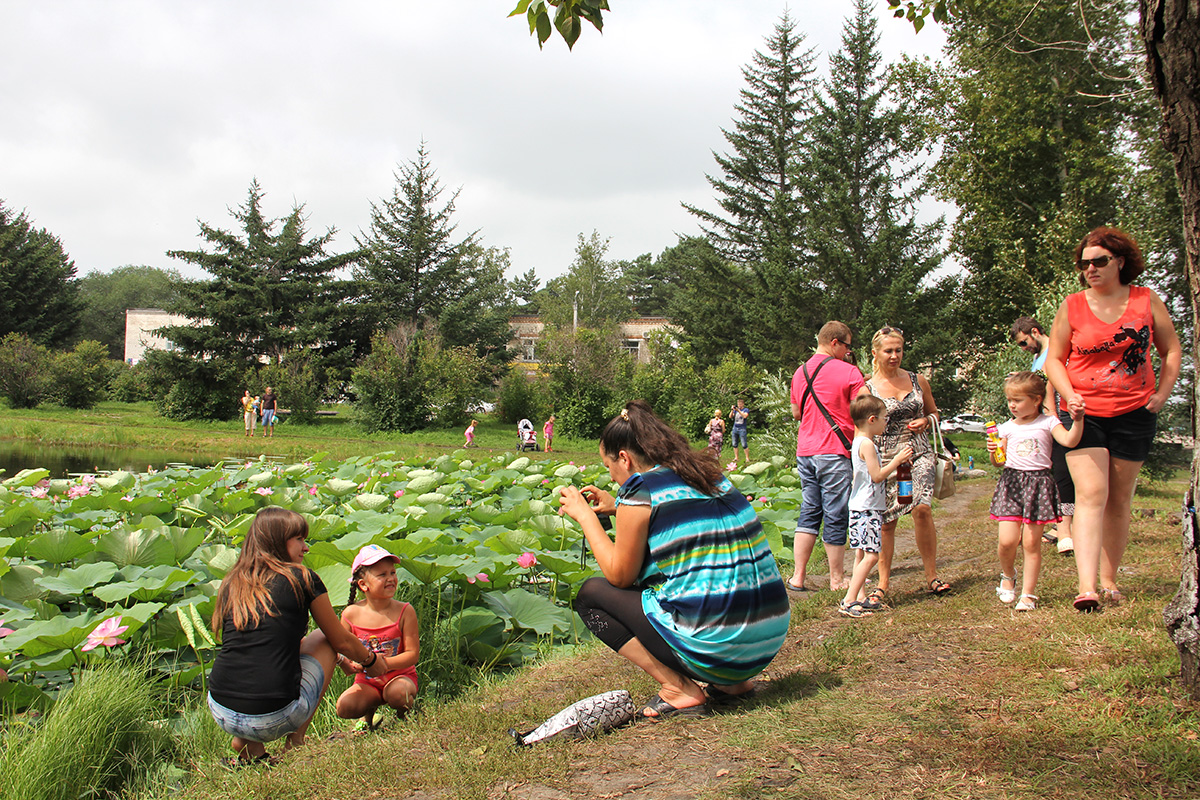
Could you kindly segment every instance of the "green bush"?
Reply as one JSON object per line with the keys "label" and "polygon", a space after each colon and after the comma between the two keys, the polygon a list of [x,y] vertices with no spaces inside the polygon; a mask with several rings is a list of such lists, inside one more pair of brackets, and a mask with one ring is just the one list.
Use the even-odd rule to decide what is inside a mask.
{"label": "green bush", "polygon": [[502,422],[515,424],[525,417],[531,420],[544,420],[553,410],[547,378],[540,375],[527,377],[523,368],[518,366],[510,370],[501,381],[497,394],[497,413]]}
{"label": "green bush", "polygon": [[271,386],[278,398],[278,407],[289,409],[289,420],[304,423],[314,422],[323,397],[324,378],[318,355],[310,350],[305,349],[291,352],[285,355],[281,363],[264,366],[249,382],[252,394],[261,395],[267,386]]}
{"label": "green bush", "polygon": [[91,408],[107,396],[107,389],[113,369],[106,346],[97,341],[84,341],[77,344],[72,351],[56,354],[50,365],[51,383],[49,389],[49,396],[65,407],[79,409]]}
{"label": "green bush", "polygon": [[129,365],[123,362],[112,362],[109,385],[109,395],[113,400],[130,403],[148,401],[160,404],[172,385],[170,378],[150,362],[145,360],[133,365]]}
{"label": "green bush", "polygon": [[353,371],[352,378],[360,424],[368,431],[387,430],[410,432],[422,428],[429,419],[428,402],[417,364],[420,342],[394,331],[392,335],[378,334],[372,338],[372,350]]}
{"label": "green bush", "polygon": [[52,357],[46,348],[34,342],[26,334],[8,333],[0,343],[0,390],[14,408],[34,408],[46,397],[50,382],[49,369]]}
{"label": "green bush", "polygon": [[161,410],[164,417],[179,420],[231,420],[241,413],[240,396],[241,370],[238,365],[223,359],[198,360],[176,353],[150,350],[146,360],[153,361],[153,369],[160,369],[172,382],[162,402]]}
{"label": "green bush", "polygon": [[126,666],[106,665],[82,671],[77,685],[62,696],[40,726],[18,733],[16,728],[6,731],[0,761],[0,797],[28,800],[73,800],[90,797],[119,796],[123,788],[141,777],[172,750],[170,738],[164,727],[153,724],[163,716],[161,701],[146,674]]}

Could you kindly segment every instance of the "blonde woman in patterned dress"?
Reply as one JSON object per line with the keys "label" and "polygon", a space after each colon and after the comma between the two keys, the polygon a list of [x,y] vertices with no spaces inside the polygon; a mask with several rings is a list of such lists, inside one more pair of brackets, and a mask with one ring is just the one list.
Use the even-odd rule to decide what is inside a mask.
{"label": "blonde woman in patterned dress", "polygon": [[888,507],[885,513],[879,562],[879,584],[868,600],[884,604],[889,589],[896,523],[901,515],[912,513],[917,546],[923,563],[925,585],[928,593],[940,595],[952,589],[950,584],[938,578],[936,561],[937,537],[931,506],[935,475],[935,460],[929,434],[931,426],[937,423],[937,409],[927,378],[900,368],[905,342],[901,329],[884,326],[872,338],[872,351],[875,370],[863,389],[884,401],[888,411],[887,429],[876,442],[885,459],[905,444],[910,444],[914,452],[912,464],[913,496],[910,505],[898,505],[895,476],[888,480]]}

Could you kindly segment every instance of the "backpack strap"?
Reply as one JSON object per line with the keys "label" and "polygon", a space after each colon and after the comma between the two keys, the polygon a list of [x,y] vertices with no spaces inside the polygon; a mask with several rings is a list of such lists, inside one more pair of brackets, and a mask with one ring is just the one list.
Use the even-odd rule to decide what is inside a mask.
{"label": "backpack strap", "polygon": [[805,400],[810,396],[821,413],[848,452],[851,448],[851,443],[844,433],[815,393],[813,382],[820,371],[829,361],[833,360],[833,356],[828,356],[819,363],[810,376],[806,364],[801,367],[807,383],[807,387],[801,398],[800,408],[802,417]]}

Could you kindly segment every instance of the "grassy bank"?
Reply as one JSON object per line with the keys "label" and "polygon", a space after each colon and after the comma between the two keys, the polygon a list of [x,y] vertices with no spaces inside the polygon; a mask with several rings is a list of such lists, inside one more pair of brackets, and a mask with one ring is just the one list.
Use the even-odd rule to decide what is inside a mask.
{"label": "grassy bank", "polygon": [[648,679],[600,647],[562,655],[505,679],[488,681],[452,704],[429,709],[379,734],[313,743],[275,767],[229,772],[202,757],[184,797],[203,799],[223,797],[572,798],[758,798],[1191,798],[1200,793],[1200,711],[1177,685],[1179,659],[1163,628],[1161,611],[1178,586],[1179,530],[1166,516],[1177,508],[1183,482],[1140,489],[1123,579],[1127,603],[1082,616],[1069,607],[1074,591],[1074,562],[1046,548],[1038,611],[1021,615],[996,601],[995,528],[986,515],[993,482],[972,479],[936,511],[941,575],[955,584],[954,593],[937,599],[923,592],[919,559],[908,526],[899,534],[892,610],[860,621],[837,617],[834,592],[819,591],[794,604],[791,634],[755,699],[708,719],[641,723],[586,742],[553,742],[526,750],[515,750],[504,731],[530,727],[580,697],[623,686],[640,698],[654,691]]}
{"label": "grassy bank", "polygon": [[[402,458],[435,456],[463,447],[463,429],[429,429],[410,434],[366,432],[357,424],[352,407],[337,407],[333,416],[322,416],[314,425],[282,421],[271,438],[264,438],[259,427],[254,438],[246,437],[241,419],[224,422],[182,422],[159,417],[154,404],[105,402],[90,410],[75,410],[46,405],[33,409],[0,408],[0,439],[16,440],[50,446],[89,448],[98,447],[158,449],[175,453],[194,454],[197,463],[213,463],[225,457],[256,457],[262,454],[298,460],[317,452],[326,452],[340,459],[394,450]],[[483,452],[513,451],[517,441],[515,427],[483,414],[474,440]],[[559,457],[592,463],[597,460],[595,440],[577,440],[556,436],[554,444]]]}

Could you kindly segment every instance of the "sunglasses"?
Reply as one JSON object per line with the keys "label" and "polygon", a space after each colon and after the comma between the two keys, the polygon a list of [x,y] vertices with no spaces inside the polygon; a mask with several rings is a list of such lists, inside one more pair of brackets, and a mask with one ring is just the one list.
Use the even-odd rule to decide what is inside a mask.
{"label": "sunglasses", "polygon": [[878,335],[884,335],[895,334],[903,337],[903,331],[896,327],[889,326],[885,326],[878,330]]}
{"label": "sunglasses", "polygon": [[1098,268],[1104,268],[1117,257],[1114,256],[1105,255],[1089,259],[1081,259],[1076,262],[1076,266],[1078,270],[1084,270],[1089,266],[1094,266]]}

